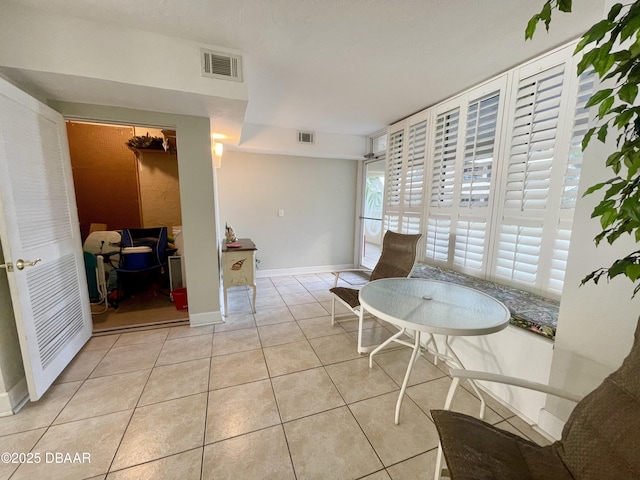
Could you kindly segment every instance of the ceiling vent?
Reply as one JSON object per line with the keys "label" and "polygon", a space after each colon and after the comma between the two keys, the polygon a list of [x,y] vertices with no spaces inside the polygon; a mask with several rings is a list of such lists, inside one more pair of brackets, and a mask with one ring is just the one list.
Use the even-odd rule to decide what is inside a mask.
{"label": "ceiling vent", "polygon": [[202,76],[242,82],[242,60],[241,56],[228,54],[209,50],[200,49],[201,61]]}
{"label": "ceiling vent", "polygon": [[298,131],[298,143],[311,144],[315,143],[314,142],[314,133],[312,132],[302,131]]}

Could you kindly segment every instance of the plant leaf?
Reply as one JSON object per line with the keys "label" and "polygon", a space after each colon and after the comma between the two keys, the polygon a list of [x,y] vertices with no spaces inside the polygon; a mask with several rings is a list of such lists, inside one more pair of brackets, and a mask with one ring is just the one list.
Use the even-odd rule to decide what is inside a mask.
{"label": "plant leaf", "polygon": [[604,229],[610,226],[615,222],[618,217],[618,212],[614,209],[610,209],[603,212],[600,217],[600,222],[603,229]]}
{"label": "plant leaf", "polygon": [[629,264],[628,260],[624,259],[619,259],[614,262],[608,270],[608,275],[610,279],[615,277],[625,272],[627,267]]}
{"label": "plant leaf", "polygon": [[615,119],[614,121],[614,125],[618,127],[619,129],[624,128],[628,125],[630,121],[634,114],[634,110],[628,109],[619,114]]}
{"label": "plant leaf", "polygon": [[600,21],[594,25],[585,33],[583,37],[588,39],[587,43],[598,42],[603,39],[607,32],[613,29],[616,24],[608,19],[605,19]]}
{"label": "plant leaf", "polygon": [[607,17],[608,20],[613,22],[620,12],[623,6],[621,3],[616,3],[618,4],[613,5],[610,10]]}
{"label": "plant leaf", "polygon": [[540,15],[536,14],[529,20],[527,26],[525,30],[525,40],[529,40],[532,39],[536,29],[537,25],[540,20]]}
{"label": "plant leaf", "polygon": [[591,194],[596,191],[600,189],[610,182],[603,182],[601,183],[600,183],[593,185],[587,189],[583,195],[584,196]]}
{"label": "plant leaf", "polygon": [[613,97],[609,97],[602,101],[602,102],[599,107],[598,112],[598,117],[601,119],[609,113],[611,108],[612,107],[614,102],[614,98]]}
{"label": "plant leaf", "polygon": [[611,185],[605,194],[604,199],[608,199],[616,195],[623,189],[626,184],[627,186],[627,182],[621,181]]}
{"label": "plant leaf", "polygon": [[599,129],[597,135],[598,140],[603,143],[605,143],[607,135],[608,125],[608,123],[604,123]]}
{"label": "plant leaf", "polygon": [[596,127],[592,127],[586,132],[584,137],[582,141],[582,150],[584,151],[587,147],[589,143],[591,138],[593,135],[596,129]]}
{"label": "plant leaf", "polygon": [[586,107],[590,107],[595,105],[601,102],[612,95],[614,89],[608,88],[606,89],[600,90],[593,94],[589,99],[585,106]]}
{"label": "plant leaf", "polygon": [[562,12],[571,12],[572,10],[572,0],[558,0],[557,5],[558,3],[558,9]]}
{"label": "plant leaf", "polygon": [[546,30],[548,31],[551,20],[551,0],[549,0],[544,4],[542,9],[539,15],[540,21],[544,21]]}
{"label": "plant leaf", "polygon": [[592,213],[592,218],[604,215],[608,211],[614,210],[615,213],[615,201],[611,200],[603,200],[595,207]]}
{"label": "plant leaf", "polygon": [[626,267],[625,272],[626,276],[629,277],[630,280],[634,282],[639,278],[640,278],[640,265],[636,264],[631,264]]}
{"label": "plant leaf", "polygon": [[622,29],[620,35],[620,40],[623,41],[629,38],[635,34],[640,28],[640,15],[637,14],[637,11],[633,16],[630,11],[630,19]]}

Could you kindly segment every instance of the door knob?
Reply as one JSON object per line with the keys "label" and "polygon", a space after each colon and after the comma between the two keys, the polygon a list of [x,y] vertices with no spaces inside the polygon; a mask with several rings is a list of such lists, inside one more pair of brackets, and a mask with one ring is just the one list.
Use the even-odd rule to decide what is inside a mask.
{"label": "door knob", "polygon": [[26,267],[35,265],[42,260],[39,258],[37,258],[33,261],[25,261],[21,259],[18,259],[15,264],[15,266],[18,270],[22,270]]}

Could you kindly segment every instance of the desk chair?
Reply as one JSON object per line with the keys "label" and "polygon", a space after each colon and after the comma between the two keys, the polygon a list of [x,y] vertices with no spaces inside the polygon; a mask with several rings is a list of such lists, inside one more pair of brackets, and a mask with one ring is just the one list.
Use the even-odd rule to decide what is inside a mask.
{"label": "desk chair", "polygon": [[[167,227],[158,227],[154,228],[126,228],[122,230],[120,259],[119,264],[116,270],[118,279],[114,307],[117,307],[121,298],[121,292],[123,284],[123,277],[132,274],[138,274],[157,271],[163,273],[167,263],[168,251],[167,253],[168,235]],[[141,266],[132,268],[127,266],[126,255],[122,252],[129,247],[149,247],[151,250],[149,262]]]}
{"label": "desk chair", "polygon": [[[336,319],[335,313],[336,299],[353,313],[361,317],[361,306],[358,298],[359,290],[353,288],[338,286],[341,274],[347,272],[362,272],[370,274],[369,281],[385,278],[409,277],[415,264],[417,253],[417,244],[422,234],[401,234],[391,231],[387,231],[384,236],[382,250],[380,258],[372,271],[365,269],[352,269],[333,272],[335,276],[334,287],[329,290],[333,294],[332,301],[331,321],[334,326]],[[360,321],[358,337],[358,351],[362,353],[368,350],[361,346],[362,333],[362,323]]]}

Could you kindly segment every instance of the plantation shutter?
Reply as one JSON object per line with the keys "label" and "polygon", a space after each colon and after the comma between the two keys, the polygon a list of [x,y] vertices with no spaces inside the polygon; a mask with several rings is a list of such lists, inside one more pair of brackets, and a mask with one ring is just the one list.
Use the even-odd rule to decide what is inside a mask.
{"label": "plantation shutter", "polygon": [[488,261],[491,208],[493,204],[494,171],[499,143],[499,129],[502,109],[500,99],[506,85],[506,75],[438,107],[436,112],[430,182],[431,189],[428,207],[425,254],[426,258],[445,267],[473,274],[484,275]]}
{"label": "plantation shutter", "polygon": [[402,184],[402,170],[404,139],[404,130],[400,130],[389,134],[387,153],[387,163],[385,185],[385,201],[383,229],[398,232],[400,216],[400,204]]}
{"label": "plantation shutter", "polygon": [[578,81],[576,100],[569,147],[561,197],[559,217],[552,256],[547,289],[550,292],[560,296],[563,288],[575,207],[578,195],[578,188],[583,157],[582,146],[582,140],[590,127],[589,118],[589,109],[585,107],[586,103],[595,90],[596,77],[593,71],[583,72]]}
{"label": "plantation shutter", "polygon": [[[576,182],[576,165],[570,168],[569,147],[571,131],[565,119],[574,117],[569,101],[573,69],[567,49],[517,71],[510,118],[508,154],[502,186],[503,197],[498,219],[497,238],[495,243],[493,275],[497,281],[504,281],[543,294],[558,293],[562,285],[562,280],[571,227],[572,211],[563,218],[560,214],[563,198],[572,196],[572,182]],[[584,112],[580,111],[576,119],[581,126]]]}
{"label": "plantation shutter", "polygon": [[522,212],[532,212],[536,210],[544,210],[550,184],[552,163],[554,158],[554,148],[556,139],[565,66],[562,64],[521,81],[518,87],[517,99],[509,160],[508,175],[506,186],[505,210],[514,210]]}
{"label": "plantation shutter", "polygon": [[488,248],[488,226],[490,214],[493,174],[497,141],[498,116],[500,104],[500,92],[495,92],[483,98],[470,102],[467,114],[464,150],[464,159],[461,177],[460,197],[458,202],[458,218],[455,234],[454,265],[462,271],[479,274],[484,273]]}
{"label": "plantation shutter", "polygon": [[386,189],[384,224],[385,230],[391,230],[402,233],[415,234],[422,232],[422,218],[424,191],[424,180],[427,131],[427,121],[424,114],[410,119],[395,127],[402,126],[402,130],[396,130],[389,134]]}
{"label": "plantation shutter", "polygon": [[448,264],[450,259],[450,240],[455,192],[456,165],[459,139],[460,106],[451,110],[438,114],[435,121],[435,134],[432,160],[429,209],[426,234],[425,251],[426,258],[438,262]]}
{"label": "plantation shutter", "polygon": [[403,201],[404,208],[402,218],[402,233],[416,234],[421,232],[421,219],[422,215],[424,179],[426,145],[427,125],[427,121],[425,120],[409,126],[408,133],[406,164],[406,168],[404,176]]}
{"label": "plantation shutter", "polygon": [[460,109],[457,108],[451,111],[438,115],[436,122],[436,126],[431,183],[431,190],[430,203],[432,207],[441,209],[453,206],[456,166],[456,162]]}

